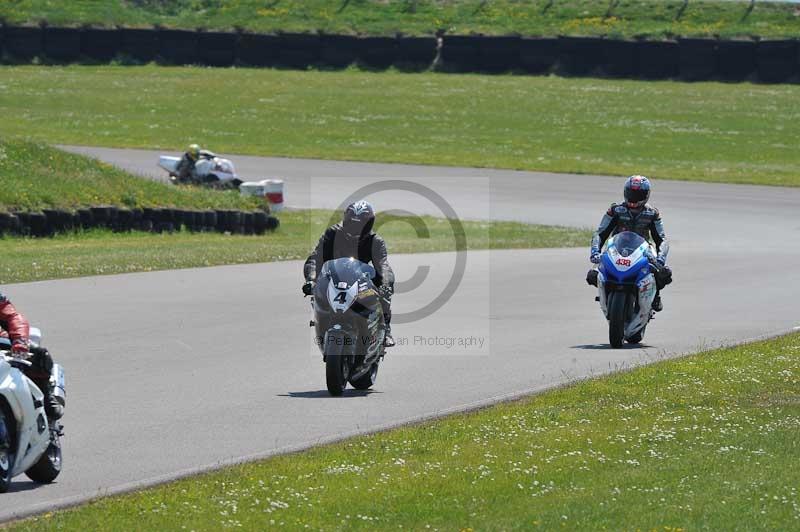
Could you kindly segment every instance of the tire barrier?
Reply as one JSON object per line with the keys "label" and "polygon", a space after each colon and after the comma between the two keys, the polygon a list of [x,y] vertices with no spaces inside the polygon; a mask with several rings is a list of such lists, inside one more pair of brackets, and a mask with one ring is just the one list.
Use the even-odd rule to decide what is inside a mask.
{"label": "tire barrier", "polygon": [[383,37],[365,37],[360,39],[359,46],[360,53],[358,59],[359,65],[372,69],[386,69],[393,65],[396,61],[397,56],[396,39]]}
{"label": "tire barrier", "polygon": [[195,64],[198,60],[198,32],[194,31],[180,30],[158,30],[158,55],[161,62],[166,64],[175,65]]}
{"label": "tire barrier", "polygon": [[503,73],[519,69],[520,62],[521,38],[517,37],[488,37],[481,39],[479,46],[480,54],[478,58],[479,62],[479,69],[484,72],[491,73]]}
{"label": "tire barrier", "polygon": [[638,44],[636,41],[607,39],[602,42],[602,59],[601,68],[602,72],[608,76],[615,77],[632,77],[636,75],[638,71],[637,60],[637,52]]}
{"label": "tire barrier", "polygon": [[80,53],[84,57],[94,61],[103,62],[107,62],[112,60],[121,52],[122,32],[116,30],[92,28],[87,28],[82,31],[81,38]]}
{"label": "tire barrier", "polygon": [[714,79],[718,78],[717,44],[717,40],[707,39],[679,39],[679,74],[681,79],[689,81],[694,81]]}
{"label": "tire barrier", "polygon": [[742,81],[753,75],[756,70],[756,45],[755,41],[733,40],[727,41],[719,41],[717,46],[718,66],[718,71],[720,78],[726,81]]}
{"label": "tire barrier", "polygon": [[430,68],[436,56],[437,50],[437,40],[433,37],[399,37],[396,42],[396,56],[395,67],[402,71],[413,72],[426,70]]}
{"label": "tire barrier", "polygon": [[212,32],[202,32],[198,34],[197,49],[197,59],[200,63],[216,67],[221,67],[232,66],[236,61],[238,42],[238,34],[234,33]]}
{"label": "tire barrier", "polygon": [[111,206],[94,206],[73,211],[61,209],[44,209],[40,212],[0,212],[0,236],[50,237],[54,235],[84,230],[103,229],[119,232],[139,231],[161,233],[169,233],[181,231],[192,232],[213,232],[250,235],[262,235],[279,227],[279,220],[265,211],[207,210],[190,210],[163,208],[122,208]]}
{"label": "tire barrier", "polygon": [[384,69],[393,65],[401,70],[418,71],[429,69],[440,51],[437,67],[444,71],[501,73],[511,71],[539,74],[557,71],[568,75],[583,76],[597,73],[614,77],[639,77],[647,79],[721,80],[738,81],[752,78],[771,83],[800,81],[800,52],[797,40],[725,40],[682,38],[677,41],[636,41],[583,37],[534,38],[530,37],[444,35],[438,51],[436,37],[365,37],[300,33],[259,34],[232,32],[120,28],[116,29],[3,26],[0,30],[0,56],[9,62],[28,62],[39,56],[57,62],[105,62],[117,58],[140,63],[157,60],[166,64],[200,64],[223,67],[233,65],[305,69],[310,67],[343,68],[355,63],[371,69]]}
{"label": "tire barrier", "polygon": [[679,59],[679,46],[678,42],[672,41],[640,41],[638,44],[638,55],[637,60],[639,76],[646,79],[663,79],[676,77],[678,73]]}
{"label": "tire barrier", "polygon": [[564,74],[576,76],[584,76],[597,70],[603,62],[604,56],[604,39],[585,37],[568,37],[562,36],[558,38],[558,70]]}
{"label": "tire barrier", "polygon": [[345,68],[354,63],[358,60],[360,46],[364,45],[358,37],[345,35],[322,35],[320,38],[320,61],[322,65],[334,68]]}
{"label": "tire barrier", "polygon": [[480,51],[478,41],[475,37],[469,36],[451,36],[446,39],[442,49],[440,70],[448,72],[462,73],[467,72],[475,72],[479,70],[479,57]]}
{"label": "tire barrier", "polygon": [[798,73],[798,46],[797,41],[785,40],[781,41],[761,41],[756,44],[756,63],[759,80],[770,83],[779,83],[787,81]]}
{"label": "tire barrier", "polygon": [[543,38],[522,38],[519,45],[520,69],[531,74],[540,74],[549,72],[555,65],[558,59],[558,43],[557,39]]}
{"label": "tire barrier", "polygon": [[154,30],[142,29],[125,29],[118,30],[120,34],[120,53],[124,56],[139,62],[147,63],[155,60],[159,51],[159,47],[158,32]]}
{"label": "tire barrier", "polygon": [[254,34],[242,33],[239,38],[238,55],[237,59],[239,63],[247,66],[262,67],[268,67],[276,64],[278,45],[278,41],[277,37],[273,35]]}
{"label": "tire barrier", "polygon": [[77,28],[69,28],[45,27],[43,33],[44,55],[51,60],[65,63],[79,61],[81,54],[81,30]]}
{"label": "tire barrier", "polygon": [[277,35],[275,53],[276,65],[283,67],[297,69],[305,69],[311,66],[319,63],[321,52],[321,38],[319,35],[299,33],[286,33]]}
{"label": "tire barrier", "polygon": [[42,55],[43,49],[43,35],[40,27],[19,27],[4,27],[3,36],[3,53],[15,60],[24,61],[29,61],[38,56]]}

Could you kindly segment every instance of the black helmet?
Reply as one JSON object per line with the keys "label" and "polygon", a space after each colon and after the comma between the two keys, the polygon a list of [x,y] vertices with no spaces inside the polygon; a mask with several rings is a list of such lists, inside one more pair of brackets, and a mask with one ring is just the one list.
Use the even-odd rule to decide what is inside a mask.
{"label": "black helmet", "polygon": [[641,208],[646,204],[650,196],[651,187],[649,179],[647,177],[640,175],[633,175],[626,180],[624,188],[624,198],[629,208]]}
{"label": "black helmet", "polygon": [[368,202],[363,200],[351,204],[345,209],[342,222],[343,231],[347,237],[354,239],[358,239],[370,233],[373,227],[375,220],[375,212],[374,207]]}

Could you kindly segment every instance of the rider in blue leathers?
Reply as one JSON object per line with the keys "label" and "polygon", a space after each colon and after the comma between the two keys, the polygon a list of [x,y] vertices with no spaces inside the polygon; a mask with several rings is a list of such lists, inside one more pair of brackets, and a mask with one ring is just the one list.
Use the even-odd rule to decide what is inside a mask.
{"label": "rider in blue leathers", "polygon": [[[651,185],[647,176],[635,175],[627,179],[624,188],[624,202],[612,204],[603,217],[591,240],[590,261],[597,265],[600,261],[602,246],[609,237],[624,231],[635,232],[655,245],[657,253],[655,258],[656,276],[658,291],[652,307],[656,312],[664,310],[660,295],[660,289],[672,282],[672,271],[666,264],[669,247],[660,211],[647,203],[650,195]],[[587,282],[596,286],[596,270],[592,269],[587,276]]]}

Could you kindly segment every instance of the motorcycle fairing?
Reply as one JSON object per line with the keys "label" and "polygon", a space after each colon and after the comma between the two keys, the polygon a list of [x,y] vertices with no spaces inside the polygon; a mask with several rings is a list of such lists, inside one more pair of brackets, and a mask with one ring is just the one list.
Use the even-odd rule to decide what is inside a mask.
{"label": "motorcycle fairing", "polygon": [[13,367],[4,360],[0,359],[0,394],[6,401],[17,424],[16,429],[17,444],[14,450],[14,462],[11,468],[11,477],[22,473],[30,468],[46,450],[50,441],[50,436],[47,419],[44,409],[44,393],[18,369]]}
{"label": "motorcycle fairing", "polygon": [[626,318],[624,337],[629,339],[646,326],[652,316],[652,305],[657,291],[655,279],[650,266],[650,261],[654,254],[650,245],[645,239],[635,233],[623,232],[611,238],[602,256],[598,272],[598,299],[604,315],[608,320],[608,291],[629,291],[635,294],[637,302],[632,314]]}

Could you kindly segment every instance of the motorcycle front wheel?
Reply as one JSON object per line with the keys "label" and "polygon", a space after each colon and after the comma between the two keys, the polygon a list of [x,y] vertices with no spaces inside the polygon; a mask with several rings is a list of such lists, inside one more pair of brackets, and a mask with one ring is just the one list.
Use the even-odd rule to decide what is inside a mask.
{"label": "motorcycle front wheel", "polygon": [[627,306],[628,294],[621,292],[611,292],[608,296],[609,341],[613,348],[622,348],[624,338],[625,320],[627,313]]}
{"label": "motorcycle front wheel", "polygon": [[56,434],[54,434],[46,451],[34,465],[25,472],[26,476],[35,482],[42,484],[47,484],[51,483],[57,478],[61,471],[62,465],[62,454],[60,442],[60,437]]}
{"label": "motorcycle front wheel", "polygon": [[359,378],[351,381],[350,382],[353,387],[358,390],[366,390],[372,387],[375,383],[377,379],[378,370],[379,362],[375,361],[372,365],[367,373]]}
{"label": "motorcycle front wheel", "polygon": [[0,405],[0,433],[5,441],[0,441],[0,493],[5,493],[9,488],[11,481],[11,469],[13,461],[13,455],[11,452],[12,441],[11,440],[10,425],[7,421],[7,417],[2,405]]}
{"label": "motorcycle front wheel", "polygon": [[326,382],[329,393],[333,396],[341,396],[347,384],[349,373],[349,364],[346,356],[340,355],[326,355]]}

